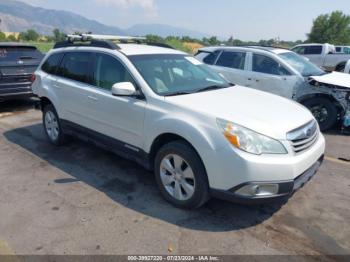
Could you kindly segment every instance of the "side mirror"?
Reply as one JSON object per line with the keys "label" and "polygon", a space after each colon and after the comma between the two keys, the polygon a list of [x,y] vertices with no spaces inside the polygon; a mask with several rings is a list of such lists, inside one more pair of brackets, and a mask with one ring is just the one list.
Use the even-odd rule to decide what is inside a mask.
{"label": "side mirror", "polygon": [[135,86],[130,82],[119,82],[121,83],[117,83],[112,86],[112,95],[117,96],[132,96],[137,94],[137,92]]}

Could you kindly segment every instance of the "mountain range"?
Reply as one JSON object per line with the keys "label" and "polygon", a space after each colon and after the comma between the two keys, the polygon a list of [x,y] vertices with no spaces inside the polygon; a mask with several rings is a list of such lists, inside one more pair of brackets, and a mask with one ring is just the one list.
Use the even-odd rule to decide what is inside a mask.
{"label": "mountain range", "polygon": [[122,29],[114,26],[109,26],[96,21],[71,12],[66,11],[52,10],[34,6],[19,1],[9,0],[0,0],[0,31],[11,32],[21,32],[29,29],[33,29],[44,35],[51,35],[54,28],[57,28],[66,33],[72,33],[77,31],[82,32],[91,32],[97,34],[137,35],[142,36],[148,34],[155,34],[164,37],[171,35],[174,36],[188,36],[196,38],[201,38],[209,36],[207,35],[196,31],[188,30],[183,28],[159,24],[138,24],[126,29]]}

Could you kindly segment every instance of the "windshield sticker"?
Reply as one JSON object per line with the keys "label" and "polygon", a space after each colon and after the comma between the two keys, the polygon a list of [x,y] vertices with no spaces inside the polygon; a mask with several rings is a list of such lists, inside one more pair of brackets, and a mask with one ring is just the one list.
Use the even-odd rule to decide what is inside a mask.
{"label": "windshield sticker", "polygon": [[202,65],[202,62],[201,62],[195,58],[193,57],[186,57],[184,58],[193,64],[196,65]]}

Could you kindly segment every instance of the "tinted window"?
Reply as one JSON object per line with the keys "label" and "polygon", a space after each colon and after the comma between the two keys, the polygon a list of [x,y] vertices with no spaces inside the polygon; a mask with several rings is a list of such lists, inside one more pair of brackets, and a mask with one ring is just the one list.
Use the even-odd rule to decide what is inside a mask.
{"label": "tinted window", "polygon": [[6,61],[4,62],[23,60],[41,60],[43,56],[35,47],[5,47],[7,46],[1,47],[0,45],[0,60],[1,62]]}
{"label": "tinted window", "polygon": [[282,66],[277,62],[271,58],[264,55],[254,54],[253,57],[253,71],[256,72],[268,74],[277,75],[290,75],[290,73]]}
{"label": "tinted window", "polygon": [[246,53],[242,52],[226,52],[226,51],[222,53],[216,64],[216,65],[230,68],[239,69],[243,70],[245,65],[245,61]]}
{"label": "tinted window", "polygon": [[94,85],[107,90],[111,90],[113,85],[116,83],[125,82],[131,82],[135,85],[133,78],[123,65],[115,58],[111,56],[103,54],[96,54],[95,66],[93,72],[94,70]]}
{"label": "tinted window", "polygon": [[61,52],[60,54],[54,54],[49,57],[42,66],[41,70],[42,69],[45,72],[51,74],[56,74],[58,70],[59,66],[63,56]]}
{"label": "tinted window", "polygon": [[342,48],[340,47],[336,47],[336,52],[340,53],[341,51],[342,53]]}
{"label": "tinted window", "polygon": [[321,54],[322,52],[322,46],[307,46],[305,50],[304,54],[309,55],[317,54]]}
{"label": "tinted window", "polygon": [[216,51],[212,53],[209,53],[203,60],[204,63],[212,65],[213,64],[214,64],[217,58],[220,53],[220,51]]}
{"label": "tinted window", "polygon": [[92,55],[90,53],[84,52],[69,52],[64,55],[64,56],[62,64],[59,73],[61,76],[74,80],[91,84],[92,82],[93,84],[93,76],[91,72],[91,68],[90,67],[92,59]]}

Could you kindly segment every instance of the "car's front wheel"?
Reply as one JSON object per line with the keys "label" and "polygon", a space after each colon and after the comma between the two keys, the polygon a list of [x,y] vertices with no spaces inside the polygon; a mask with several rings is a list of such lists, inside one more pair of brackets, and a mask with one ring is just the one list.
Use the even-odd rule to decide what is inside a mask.
{"label": "car's front wheel", "polygon": [[62,131],[59,118],[57,113],[54,107],[51,104],[44,107],[43,112],[43,122],[44,130],[48,139],[52,144],[57,145],[61,145],[64,141],[65,137]]}
{"label": "car's front wheel", "polygon": [[208,181],[205,169],[201,160],[198,155],[192,147],[186,143],[181,141],[177,141],[164,145],[158,152],[155,161],[155,174],[157,183],[164,198],[177,207],[189,209],[192,208],[197,208],[204,204],[209,198],[209,190]]}
{"label": "car's front wheel", "polygon": [[337,121],[337,114],[338,116],[337,108],[333,102],[332,102],[328,99],[320,97],[318,97],[305,101],[303,104],[309,109],[316,119],[318,121],[321,131],[325,131],[333,127]]}

